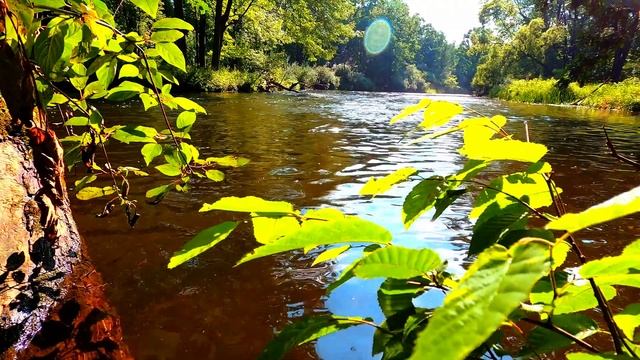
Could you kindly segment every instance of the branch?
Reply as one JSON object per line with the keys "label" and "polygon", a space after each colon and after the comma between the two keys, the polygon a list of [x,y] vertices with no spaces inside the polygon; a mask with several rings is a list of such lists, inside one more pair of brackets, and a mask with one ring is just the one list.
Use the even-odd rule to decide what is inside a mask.
{"label": "branch", "polygon": [[607,130],[605,126],[603,126],[604,133],[606,137],[607,146],[611,152],[612,156],[623,162],[631,165],[635,167],[639,170],[640,170],[640,162],[635,161],[625,156],[618,153],[614,145],[609,137]]}
{"label": "branch", "polygon": [[593,353],[601,353],[595,347],[581,339],[563,329],[556,326],[550,322],[543,322],[538,320],[526,318],[521,319],[526,322],[530,323],[554,332],[563,336],[567,338],[589,351]]}
{"label": "branch", "polygon": [[247,13],[252,6],[254,4],[255,0],[251,0],[243,12],[236,18],[230,21],[227,25],[227,27],[229,27],[234,26],[240,22]]}
{"label": "branch", "polygon": [[[588,278],[589,282],[603,317],[609,329],[616,353],[617,354],[623,354],[622,346],[627,344],[622,341],[622,337],[619,329],[613,319],[613,314],[604,294],[593,278]],[[547,182],[550,194],[552,198],[558,216],[562,216],[567,212],[559,192],[551,180],[550,176],[545,176],[545,181]],[[585,264],[587,260],[579,245],[577,240],[573,237],[571,233],[567,232],[565,235],[568,237],[573,250],[577,255],[581,264]]]}

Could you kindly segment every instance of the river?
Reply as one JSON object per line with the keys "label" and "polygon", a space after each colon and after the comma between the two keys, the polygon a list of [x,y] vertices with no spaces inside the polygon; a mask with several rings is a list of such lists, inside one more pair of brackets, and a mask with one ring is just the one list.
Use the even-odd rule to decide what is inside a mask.
{"label": "river", "polygon": [[[381,316],[374,293],[381,281],[352,281],[337,289],[328,299],[322,289],[357,253],[347,253],[335,263],[311,268],[310,257],[299,253],[271,257],[233,268],[236,261],[255,246],[248,225],[210,251],[172,271],[165,268],[171,255],[198,231],[225,220],[215,213],[197,214],[202,202],[212,202],[223,196],[257,196],[274,200],[287,200],[302,208],[333,206],[381,223],[393,232],[395,242],[407,246],[425,246],[436,250],[459,273],[468,262],[465,253],[471,224],[463,218],[471,206],[469,198],[455,204],[435,223],[424,217],[405,232],[401,222],[401,203],[412,184],[402,185],[387,195],[371,200],[357,196],[360,187],[371,176],[382,176],[397,168],[410,165],[444,176],[461,167],[463,160],[455,151],[461,140],[459,134],[411,146],[401,140],[412,127],[411,121],[395,126],[387,125],[390,118],[404,107],[418,101],[422,96],[414,94],[320,92],[303,94],[199,94],[191,97],[207,109],[208,115],[200,117],[191,135],[205,157],[238,154],[253,160],[248,166],[228,172],[223,184],[198,183],[189,194],[170,194],[159,206],[144,204],[144,191],[164,183],[161,175],[134,181],[131,195],[141,203],[142,217],[134,230],[129,228],[123,215],[114,214],[104,219],[95,219],[103,203],[74,201],[74,214],[94,264],[106,281],[106,293],[121,318],[128,345],[137,359],[254,359],[275,332],[296,317],[329,311],[341,315],[370,316],[380,322]],[[522,139],[527,120],[532,140],[549,146],[547,160],[554,166],[556,182],[563,188],[569,210],[578,211],[640,184],[640,173],[609,155],[601,126],[606,124],[620,152],[640,155],[640,117],[565,107],[513,104],[473,97],[437,95],[436,98],[458,102],[470,109],[489,115],[502,114],[510,119],[507,129]],[[359,327],[321,339],[317,344],[298,349],[290,355],[290,359],[371,359],[371,328]],[[616,254],[633,239],[640,238],[640,217],[636,216],[614,222],[580,234],[586,245],[587,257]],[[108,106],[102,114],[121,123],[152,124],[162,129],[159,112],[145,113],[139,105]],[[134,147],[109,147],[113,162],[119,165],[143,166],[142,158]],[[442,295],[434,291],[419,298],[420,303],[433,305],[442,300]],[[633,294],[620,293],[620,303]]]}

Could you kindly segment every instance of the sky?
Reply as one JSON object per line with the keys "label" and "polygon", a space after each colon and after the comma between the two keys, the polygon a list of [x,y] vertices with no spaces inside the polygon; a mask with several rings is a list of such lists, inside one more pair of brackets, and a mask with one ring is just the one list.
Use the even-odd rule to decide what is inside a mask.
{"label": "sky", "polygon": [[424,18],[427,23],[431,23],[435,29],[442,31],[450,42],[460,43],[467,31],[474,27],[479,26],[478,16],[481,0],[405,0],[413,13],[417,13]]}

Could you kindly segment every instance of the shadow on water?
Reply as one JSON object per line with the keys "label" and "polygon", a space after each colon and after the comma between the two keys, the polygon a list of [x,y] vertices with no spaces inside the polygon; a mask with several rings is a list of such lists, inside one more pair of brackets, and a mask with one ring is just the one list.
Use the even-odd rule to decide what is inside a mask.
{"label": "shadow on water", "polygon": [[[453,272],[461,272],[468,261],[465,256],[470,225],[463,217],[472,204],[468,198],[453,206],[436,223],[423,218],[405,232],[400,219],[401,200],[413,184],[406,184],[373,201],[356,196],[360,187],[369,177],[383,175],[402,166],[414,166],[442,176],[461,168],[463,159],[455,153],[460,135],[411,146],[399,141],[412,127],[409,122],[391,128],[387,121],[404,107],[418,100],[420,95],[323,92],[302,95],[268,94],[196,95],[210,114],[200,117],[192,135],[205,157],[238,154],[252,159],[250,166],[229,172],[221,185],[199,184],[188,194],[171,194],[160,206],[142,206],[143,217],[134,230],[129,230],[123,217],[115,214],[97,222],[93,214],[99,211],[100,204],[75,202],[74,213],[95,264],[107,283],[107,293],[121,317],[126,340],[134,355],[140,359],[254,359],[272,335],[292,318],[329,310],[341,315],[362,315],[382,319],[374,295],[379,281],[353,281],[342,286],[326,299],[322,287],[358,254],[350,251],[334,264],[311,268],[308,256],[297,254],[272,257],[234,268],[234,263],[254,246],[249,225],[215,248],[176,270],[165,269],[170,255],[198,231],[227,219],[225,215],[196,213],[202,202],[211,202],[223,196],[258,196],[291,201],[300,207],[335,206],[386,225],[394,234],[395,242],[407,246],[429,246],[450,262]],[[607,113],[585,112],[569,108],[509,104],[464,96],[437,96],[459,102],[484,114],[505,114],[511,119],[508,130],[522,137],[527,119],[533,140],[548,144],[558,183],[564,188],[570,210],[578,210],[638,185],[640,176],[608,155],[601,128],[607,122],[619,150],[638,157],[638,118]],[[370,359],[371,329],[357,328],[319,340],[315,348],[310,346],[292,353],[291,359]],[[619,252],[630,240],[640,237],[638,217],[617,221],[580,236],[588,241],[588,256]],[[105,119],[162,126],[157,113],[145,113],[133,105],[106,108]],[[132,146],[112,150],[113,162],[140,167],[142,159]],[[134,182],[132,196],[142,202],[145,190],[162,184],[162,178],[154,176]],[[429,292],[418,300],[426,306],[441,302],[442,294]]]}

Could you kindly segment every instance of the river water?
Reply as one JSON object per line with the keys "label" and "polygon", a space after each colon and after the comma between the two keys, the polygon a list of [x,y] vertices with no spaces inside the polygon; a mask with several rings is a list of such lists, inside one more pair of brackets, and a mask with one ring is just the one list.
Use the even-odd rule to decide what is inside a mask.
{"label": "river water", "polygon": [[[472,201],[466,197],[451,207],[436,223],[425,216],[405,232],[401,222],[401,201],[411,187],[409,183],[373,200],[358,197],[359,188],[370,176],[380,176],[403,166],[414,166],[435,174],[447,175],[462,167],[463,160],[455,151],[461,140],[459,134],[415,145],[402,141],[415,123],[410,121],[391,127],[387,121],[407,105],[417,102],[421,95],[407,94],[322,92],[302,94],[206,94],[191,96],[208,110],[208,115],[199,117],[192,135],[204,156],[241,155],[253,161],[246,167],[228,172],[222,184],[198,183],[189,194],[171,194],[159,206],[144,204],[144,191],[164,183],[162,176],[153,176],[133,182],[132,197],[141,201],[142,217],[135,229],[129,229],[123,215],[115,214],[102,220],[95,217],[104,203],[74,201],[74,214],[96,267],[105,278],[107,296],[121,317],[127,343],[137,359],[254,359],[276,331],[297,317],[330,311],[340,315],[370,316],[379,321],[382,317],[374,296],[380,281],[350,281],[325,298],[324,288],[357,253],[346,253],[336,262],[312,268],[309,256],[298,253],[270,257],[233,268],[236,261],[255,246],[249,224],[242,226],[237,233],[200,257],[174,270],[166,270],[169,256],[200,230],[228,219],[228,215],[196,213],[201,204],[226,196],[258,196],[273,200],[287,200],[302,208],[329,206],[379,222],[394,233],[394,242],[410,247],[429,246],[449,261],[451,270],[459,273],[469,261],[465,256],[471,223],[464,220]],[[569,210],[578,211],[640,184],[640,173],[609,156],[601,126],[606,125],[619,151],[640,158],[640,117],[564,107],[512,104],[474,97],[437,95],[438,99],[454,101],[485,115],[503,114],[510,119],[508,130],[523,139],[526,120],[532,140],[546,144],[550,150],[547,159],[554,167],[556,181],[563,189]],[[371,328],[360,327],[330,336],[290,354],[290,359],[371,359]],[[640,217],[636,216],[610,223],[579,235],[585,243],[587,257],[618,253],[628,242],[640,237]],[[151,124],[162,128],[159,112],[145,113],[137,104],[131,104],[103,109],[104,118],[129,123]],[[109,148],[115,165],[143,166],[136,147]],[[443,299],[441,293],[427,293],[418,300],[423,305],[435,305]],[[617,301],[623,303],[634,295],[621,291]]]}

